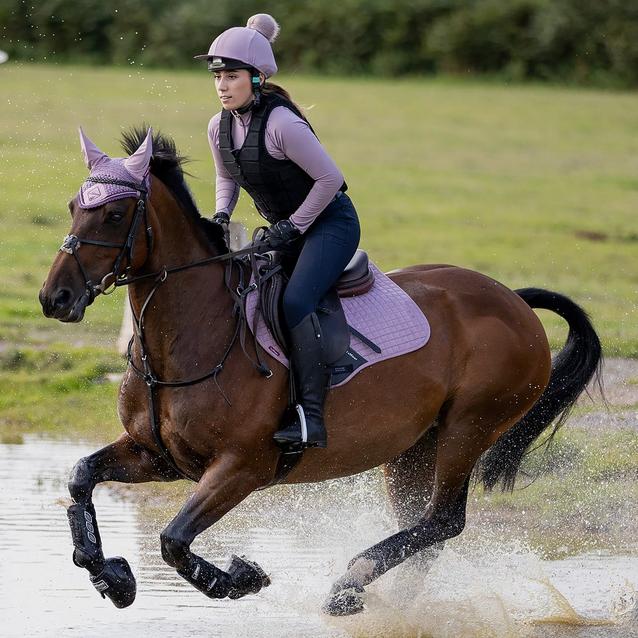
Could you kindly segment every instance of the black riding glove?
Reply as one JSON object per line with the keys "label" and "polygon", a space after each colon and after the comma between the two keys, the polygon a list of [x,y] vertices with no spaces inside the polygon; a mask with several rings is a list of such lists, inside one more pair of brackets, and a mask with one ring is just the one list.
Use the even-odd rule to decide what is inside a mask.
{"label": "black riding glove", "polygon": [[263,240],[267,245],[270,250],[280,250],[289,245],[301,236],[299,229],[288,219],[284,219],[277,222],[264,231]]}
{"label": "black riding glove", "polygon": [[230,216],[225,212],[216,212],[212,220],[213,222],[218,224],[222,226],[226,231],[230,222]]}

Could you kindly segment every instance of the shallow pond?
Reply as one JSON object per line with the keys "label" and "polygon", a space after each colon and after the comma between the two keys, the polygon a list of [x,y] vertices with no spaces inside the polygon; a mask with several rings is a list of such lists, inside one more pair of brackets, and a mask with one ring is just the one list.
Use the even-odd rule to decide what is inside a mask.
{"label": "shallow pond", "polygon": [[242,553],[259,562],[272,578],[272,585],[261,594],[236,601],[211,601],[193,589],[161,560],[158,534],[181,504],[174,489],[97,487],[95,501],[106,556],[122,555],[128,559],[138,580],[138,597],[131,607],[118,611],[91,587],[87,573],[71,563],[72,546],[65,512],[67,476],[76,459],[96,449],[96,445],[26,436],[19,441],[0,445],[0,637],[80,636],[159,636],[290,637],[395,636],[460,638],[464,636],[596,637],[637,636],[636,592],[638,588],[638,551],[633,555],[587,554],[556,561],[545,561],[528,548],[495,543],[488,532],[480,543],[463,544],[463,536],[450,543],[426,577],[411,570],[409,565],[393,570],[369,588],[366,612],[349,618],[330,619],[319,610],[332,581],[356,552],[394,531],[392,519],[385,507],[378,483],[371,474],[318,486],[284,487],[254,495],[195,543],[196,550],[222,567],[232,553]]}

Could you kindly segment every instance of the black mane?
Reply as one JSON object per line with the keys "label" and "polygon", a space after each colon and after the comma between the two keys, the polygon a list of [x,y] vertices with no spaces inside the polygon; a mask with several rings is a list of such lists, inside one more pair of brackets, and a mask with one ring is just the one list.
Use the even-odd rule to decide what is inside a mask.
{"label": "black mane", "polygon": [[[180,155],[177,150],[173,139],[157,130],[152,136],[153,152],[150,167],[151,173],[162,181],[171,192],[186,214],[190,215],[196,223],[203,231],[218,253],[224,253],[228,250],[226,246],[222,227],[201,215],[197,207],[192,194],[185,180],[185,173],[181,165],[189,161],[187,157]],[[123,133],[121,143],[123,149],[129,156],[137,150],[146,137],[148,128],[146,125],[132,127]]]}

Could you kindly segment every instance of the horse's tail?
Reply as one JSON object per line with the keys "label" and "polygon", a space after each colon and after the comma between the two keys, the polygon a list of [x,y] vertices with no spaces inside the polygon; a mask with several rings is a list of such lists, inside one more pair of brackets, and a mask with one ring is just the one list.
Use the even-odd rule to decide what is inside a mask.
{"label": "horse's tail", "polygon": [[546,389],[532,408],[485,453],[478,466],[478,478],[489,491],[500,481],[503,490],[512,490],[518,470],[529,446],[555,421],[554,429],[544,444],[549,442],[567,418],[578,397],[594,377],[602,394],[602,353],[600,341],[585,311],[567,297],[557,293],[535,288],[527,288],[514,291],[531,307],[551,310],[566,320],[569,326],[569,332],[565,346],[553,359],[551,375]]}

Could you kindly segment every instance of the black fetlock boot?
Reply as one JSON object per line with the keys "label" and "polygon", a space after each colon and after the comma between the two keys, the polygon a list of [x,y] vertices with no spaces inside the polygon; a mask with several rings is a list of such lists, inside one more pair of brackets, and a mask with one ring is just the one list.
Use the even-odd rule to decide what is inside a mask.
{"label": "black fetlock boot", "polygon": [[327,440],[323,417],[323,407],[330,380],[329,370],[324,362],[323,339],[318,318],[315,313],[311,313],[289,332],[291,366],[298,402],[296,413],[291,410],[287,410],[282,428],[274,434],[275,441],[282,446],[290,446],[296,444],[303,447],[327,447]]}

